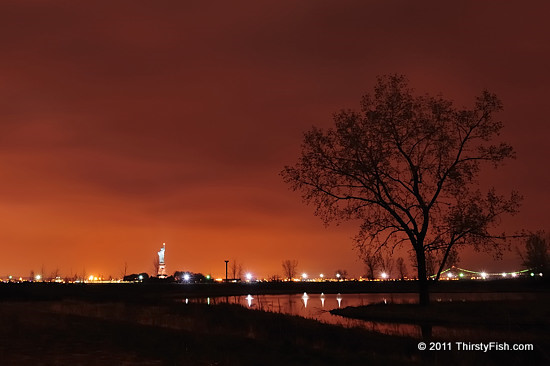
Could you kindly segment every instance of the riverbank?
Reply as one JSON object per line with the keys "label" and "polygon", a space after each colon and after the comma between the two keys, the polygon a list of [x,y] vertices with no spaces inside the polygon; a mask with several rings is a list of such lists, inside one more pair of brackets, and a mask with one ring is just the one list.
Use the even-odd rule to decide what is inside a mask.
{"label": "riverbank", "polygon": [[95,303],[68,301],[49,301],[45,302],[4,302],[0,304],[0,358],[5,365],[227,365],[419,365],[419,357],[415,342],[411,339],[374,334],[360,329],[347,329],[293,316],[249,310],[237,305],[172,304],[165,305],[113,303]]}
{"label": "riverbank", "polygon": [[[331,282],[270,282],[194,284],[166,283],[159,281],[147,283],[66,284],[58,283],[0,283],[0,300],[47,300],[80,299],[88,301],[151,301],[155,302],[180,298],[193,297],[237,296],[251,294],[261,295],[270,294],[323,293],[327,294],[348,293],[414,293],[418,291],[418,281],[353,281]],[[550,293],[550,282],[545,278],[525,278],[523,279],[441,281],[431,284],[431,293],[452,293],[517,292]]]}
{"label": "riverbank", "polygon": [[470,327],[474,326],[481,327],[491,326],[496,327],[520,328],[526,330],[545,330],[550,329],[550,296],[546,295],[529,300],[468,301],[440,302],[435,301],[428,306],[420,306],[416,304],[401,304],[381,303],[330,310],[331,314],[349,318],[396,323],[444,325],[448,325]]}
{"label": "riverbank", "polygon": [[237,305],[222,304],[216,305],[174,303],[168,304],[108,302],[63,301],[0,302],[0,357],[3,365],[27,366],[54,365],[136,365],[140,366],[181,365],[274,365],[331,365],[430,365],[461,366],[477,364],[500,366],[510,364],[532,365],[547,364],[547,357],[540,343],[533,352],[461,352],[455,347],[447,351],[422,351],[417,348],[419,340],[401,336],[389,336],[358,328],[344,328],[294,316],[247,309]]}

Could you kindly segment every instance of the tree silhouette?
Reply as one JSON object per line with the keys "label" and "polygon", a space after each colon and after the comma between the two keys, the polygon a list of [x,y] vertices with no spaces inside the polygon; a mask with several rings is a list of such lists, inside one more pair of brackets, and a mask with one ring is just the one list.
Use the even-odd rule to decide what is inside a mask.
{"label": "tree silhouette", "polygon": [[316,212],[326,223],[345,220],[360,220],[360,229],[355,241],[359,248],[396,247],[406,242],[414,252],[418,264],[419,300],[421,304],[429,304],[429,293],[426,266],[426,252],[440,252],[443,265],[453,248],[472,244],[477,249],[494,249],[497,256],[505,235],[492,233],[501,214],[517,212],[520,196],[514,192],[507,198],[497,194],[493,188],[483,195],[476,186],[478,174],[483,163],[497,166],[514,155],[512,147],[504,142],[493,143],[502,127],[502,123],[494,119],[494,114],[502,109],[501,101],[494,95],[485,90],[475,100],[475,105],[470,109],[460,109],[453,106],[452,102],[439,96],[415,95],[408,85],[407,79],[400,75],[379,76],[373,95],[365,95],[361,102],[361,112],[343,110],[334,116],[335,127],[324,130],[315,127],[305,133],[300,159],[295,165],[285,167],[281,174],[294,190],[301,191],[304,201],[316,207]]}
{"label": "tree silhouette", "polygon": [[[375,278],[375,271],[379,268],[381,261],[381,255],[378,251],[370,250],[362,250],[361,255],[366,267],[367,272],[366,275],[367,279],[372,280]],[[364,249],[366,248],[361,248]]]}
{"label": "tree silhouette", "polygon": [[399,274],[399,278],[402,280],[404,280],[407,275],[407,271],[405,261],[403,257],[398,257],[396,260],[396,264],[397,270]]}
{"label": "tree silhouette", "polygon": [[230,272],[233,280],[239,279],[239,281],[242,277],[243,272],[243,268],[242,263],[238,263],[238,261],[234,259],[232,262],[230,269]]}
{"label": "tree silhouette", "polygon": [[540,231],[533,234],[528,237],[525,243],[525,251],[523,252],[518,249],[518,253],[522,261],[522,265],[526,268],[538,273],[542,273],[546,275],[550,269],[550,246],[547,235],[544,232]]}
{"label": "tree silhouette", "polygon": [[282,262],[283,271],[283,275],[285,279],[291,280],[296,276],[298,261],[296,260],[291,260],[287,259]]}

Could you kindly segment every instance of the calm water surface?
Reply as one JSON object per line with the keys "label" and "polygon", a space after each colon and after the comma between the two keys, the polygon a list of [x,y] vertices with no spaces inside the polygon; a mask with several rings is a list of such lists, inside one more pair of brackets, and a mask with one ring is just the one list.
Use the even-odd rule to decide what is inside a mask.
{"label": "calm water surface", "polygon": [[[184,299],[184,302],[198,302],[212,304],[228,303],[240,305],[247,308],[301,316],[322,322],[347,327],[361,327],[384,334],[409,336],[420,338],[422,333],[419,325],[408,324],[376,322],[345,318],[330,314],[329,310],[351,306],[357,306],[383,302],[388,303],[417,303],[418,294],[412,293],[330,294],[305,293],[301,294],[273,295],[260,295],[213,297],[206,298]],[[479,301],[502,300],[526,300],[535,299],[535,295],[522,293],[440,293],[431,295],[432,301],[446,302],[451,301]],[[479,329],[458,328],[434,326],[432,331],[434,336],[453,338],[466,336],[480,336]],[[503,336],[502,331],[483,330],[482,337],[493,336]]]}

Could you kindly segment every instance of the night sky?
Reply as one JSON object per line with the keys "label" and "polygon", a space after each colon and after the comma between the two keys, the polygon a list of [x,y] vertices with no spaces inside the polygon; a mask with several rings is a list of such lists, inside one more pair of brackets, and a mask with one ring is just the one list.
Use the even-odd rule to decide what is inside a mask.
{"label": "night sky", "polygon": [[[298,259],[299,270],[314,274],[344,269],[357,276],[364,272],[351,243],[357,225],[325,226],[282,180],[278,172],[298,159],[303,132],[313,126],[330,127],[333,113],[342,108],[358,108],[361,95],[372,90],[377,74],[404,73],[418,93],[441,93],[461,106],[469,106],[484,87],[497,94],[504,104],[502,137],[516,148],[518,158],[497,171],[488,168],[480,183],[494,185],[503,193],[516,188],[525,196],[520,215],[503,221],[503,229],[549,229],[550,192],[548,99],[550,95],[550,5],[546,2],[509,2],[307,1],[233,1],[189,2],[111,1],[83,3],[68,1],[4,1],[0,6],[0,276],[15,274],[23,276],[42,270],[119,276],[126,261],[129,272],[152,271],[157,250],[166,242],[167,271],[190,270],[222,276],[225,259],[236,259],[259,277],[282,273],[281,260]],[[461,267],[492,271],[519,269],[519,260],[513,251],[496,263],[488,256],[464,252]]]}

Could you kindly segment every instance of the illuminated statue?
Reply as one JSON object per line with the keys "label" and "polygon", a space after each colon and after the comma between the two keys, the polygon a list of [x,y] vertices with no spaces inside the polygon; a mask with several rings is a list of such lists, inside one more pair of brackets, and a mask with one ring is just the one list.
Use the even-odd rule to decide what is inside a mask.
{"label": "illuminated statue", "polygon": [[163,247],[159,250],[158,255],[158,262],[159,266],[158,267],[158,277],[163,278],[167,277],[166,276],[165,261],[165,243],[163,243]]}

